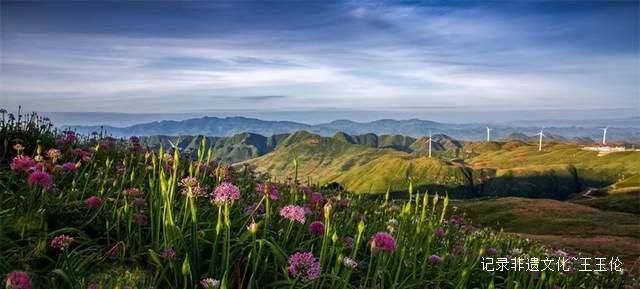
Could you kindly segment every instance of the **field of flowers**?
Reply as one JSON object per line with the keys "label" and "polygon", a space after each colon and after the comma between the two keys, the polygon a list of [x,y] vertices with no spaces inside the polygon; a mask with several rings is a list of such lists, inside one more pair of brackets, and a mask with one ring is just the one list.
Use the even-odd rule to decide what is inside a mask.
{"label": "field of flowers", "polygon": [[556,258],[568,254],[504,233],[475,227],[448,205],[448,197],[436,193],[414,192],[410,187],[406,199],[391,199],[387,196],[369,197],[324,189],[316,185],[300,183],[294,174],[288,182],[274,183],[267,176],[255,174],[249,167],[233,167],[217,163],[204,148],[192,153],[173,150],[148,151],[136,138],[118,140],[96,134],[81,137],[70,131],[57,133],[47,121],[35,115],[6,118],[3,112],[1,133],[3,145],[0,169],[0,269],[6,288],[300,288],[622,288],[626,277],[618,273],[581,272],[569,262],[564,272],[484,271],[481,264],[484,256]]}

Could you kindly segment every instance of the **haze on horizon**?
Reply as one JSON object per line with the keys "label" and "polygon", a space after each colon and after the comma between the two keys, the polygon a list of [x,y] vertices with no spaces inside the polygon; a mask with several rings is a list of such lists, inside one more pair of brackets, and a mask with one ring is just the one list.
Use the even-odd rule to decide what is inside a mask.
{"label": "haze on horizon", "polygon": [[[109,2],[89,1],[23,2],[1,1],[0,107],[12,108],[22,105],[25,109],[48,112],[108,112],[227,116],[242,115],[267,119],[285,119],[313,123],[342,118],[357,120],[417,118],[447,121],[452,118],[508,120],[557,118],[588,119],[638,116],[640,109],[640,4],[636,1],[488,1],[468,2],[428,1],[423,3],[383,1],[307,2],[224,1],[206,2]],[[519,111],[541,112],[537,115],[520,116]]]}

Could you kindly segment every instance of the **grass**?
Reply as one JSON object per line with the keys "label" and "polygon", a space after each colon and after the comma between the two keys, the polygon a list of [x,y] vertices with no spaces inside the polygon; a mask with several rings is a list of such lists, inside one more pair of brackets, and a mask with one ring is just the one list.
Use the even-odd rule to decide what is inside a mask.
{"label": "grass", "polygon": [[[509,234],[485,228],[471,226],[464,218],[451,214],[448,197],[414,192],[410,184],[408,199],[370,198],[306,184],[295,176],[302,160],[293,161],[294,171],[291,180],[276,182],[246,166],[235,169],[212,161],[213,152],[200,149],[197,155],[185,155],[181,152],[149,151],[140,148],[136,139],[128,141],[96,137],[83,139],[70,132],[58,136],[46,131],[33,131],[29,123],[7,124],[3,122],[1,130],[11,130],[13,136],[28,131],[33,137],[23,139],[25,149],[9,148],[0,168],[0,275],[25,272],[35,288],[202,288],[200,280],[216,279],[220,288],[339,288],[343,289],[386,288],[401,289],[424,288],[519,288],[544,289],[559,286],[566,288],[622,288],[623,283],[636,284],[629,274],[580,272],[562,273],[549,271],[539,275],[521,271],[486,272],[479,264],[492,248],[497,256],[520,256],[554,257],[555,252],[540,244]],[[310,146],[323,145],[322,140],[294,134],[295,143],[303,142]],[[37,139],[57,137],[55,146],[39,147]],[[321,151],[330,157],[342,148],[323,146]],[[309,157],[308,161],[319,169],[326,160]],[[313,222],[321,222],[324,228],[319,233],[310,229]],[[381,244],[375,237],[384,232],[391,241]],[[313,256],[301,263],[296,257],[301,252]],[[291,216],[283,210],[292,206],[298,213]]]}
{"label": "grass", "polygon": [[[453,202],[476,223],[500,229],[549,244],[595,255],[614,256],[621,256],[626,264],[638,271],[637,263],[640,259],[640,219],[636,214],[609,211],[596,208],[596,203],[578,201],[574,203],[543,199],[531,199],[511,197],[506,198]],[[604,203],[608,199],[601,199],[600,204]]]}

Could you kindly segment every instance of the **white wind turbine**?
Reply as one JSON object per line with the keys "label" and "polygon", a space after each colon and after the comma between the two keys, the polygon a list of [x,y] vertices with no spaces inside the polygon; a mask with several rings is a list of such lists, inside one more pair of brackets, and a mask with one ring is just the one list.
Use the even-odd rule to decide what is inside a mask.
{"label": "white wind turbine", "polygon": [[535,134],[539,136],[539,151],[542,151],[542,141],[544,136],[545,136],[543,132],[543,127],[538,134]]}
{"label": "white wind turbine", "polygon": [[605,145],[606,143],[606,137],[607,131],[609,127],[607,125],[606,127],[602,128],[603,132],[602,144]]}
{"label": "white wind turbine", "polygon": [[490,142],[490,135],[491,127],[490,129],[487,125],[486,129],[487,133],[487,142]]}
{"label": "white wind turbine", "polygon": [[430,129],[429,133],[428,146],[428,157],[431,158],[432,154],[432,134]]}

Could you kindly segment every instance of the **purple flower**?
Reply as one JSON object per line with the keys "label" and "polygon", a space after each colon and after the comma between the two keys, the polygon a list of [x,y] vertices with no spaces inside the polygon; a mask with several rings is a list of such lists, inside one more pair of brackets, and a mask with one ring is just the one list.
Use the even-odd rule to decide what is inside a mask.
{"label": "purple flower", "polygon": [[52,184],[52,178],[48,173],[41,171],[36,171],[31,174],[28,179],[28,182],[30,186],[39,186],[45,188],[50,188]]}
{"label": "purple flower", "polygon": [[228,182],[223,182],[216,187],[213,193],[213,201],[218,204],[228,204],[232,203],[240,198],[240,192],[238,188],[234,185]]}
{"label": "purple flower", "polygon": [[379,232],[375,234],[374,234],[371,239],[371,249],[375,252],[379,251],[394,252],[396,249],[396,242],[394,238],[389,234],[385,232]]}
{"label": "purple flower", "polygon": [[57,236],[51,240],[50,245],[52,248],[60,250],[64,250],[68,248],[74,241],[75,240],[73,237],[63,234],[58,236]]}
{"label": "purple flower", "polygon": [[145,226],[143,225],[148,225],[148,217],[145,215],[140,213],[137,213],[133,214],[133,222],[138,225]]}
{"label": "purple flower", "polygon": [[139,143],[140,139],[139,137],[135,136],[131,136],[129,139],[131,143]]}
{"label": "purple flower", "polygon": [[160,257],[167,260],[175,260],[177,256],[177,255],[176,251],[172,248],[166,248],[168,249],[164,249],[160,254]]}
{"label": "purple flower", "polygon": [[87,207],[94,209],[101,207],[102,203],[103,202],[101,198],[97,196],[92,196],[90,197],[86,198],[84,202]]}
{"label": "purple flower", "polygon": [[71,172],[76,172],[77,169],[75,163],[71,162],[67,162],[63,164],[62,167],[64,169]]}
{"label": "purple flower", "polygon": [[296,221],[302,224],[306,223],[305,222],[305,211],[303,207],[292,205],[288,205],[280,209],[280,216],[281,216],[291,221]]}
{"label": "purple flower", "polygon": [[352,237],[346,236],[344,237],[342,237],[339,239],[343,246],[348,249],[352,249],[355,243],[355,241]]}
{"label": "purple flower", "polygon": [[9,289],[32,289],[32,284],[31,280],[28,275],[28,274],[22,271],[13,271],[8,274],[5,280],[6,288]]}
{"label": "purple flower", "polygon": [[316,192],[312,192],[309,196],[309,203],[313,205],[314,206],[321,206],[324,199],[321,193]]}
{"label": "purple flower", "polygon": [[434,233],[437,238],[443,238],[445,236],[445,232],[444,229],[440,228],[437,228]]}
{"label": "purple flower", "polygon": [[268,194],[271,200],[278,200],[280,196],[278,189],[276,185],[272,183],[258,183],[256,187],[256,192],[259,194]]}
{"label": "purple flower", "polygon": [[298,279],[304,283],[314,280],[320,276],[320,263],[316,259],[311,252],[297,252],[292,255],[289,259],[288,265],[288,270],[292,277]]}
{"label": "purple flower", "polygon": [[492,256],[497,254],[497,249],[495,248],[491,247],[487,249],[486,252],[487,255]]}
{"label": "purple flower", "polygon": [[323,235],[325,231],[325,225],[320,221],[313,221],[309,226],[309,230],[311,234],[316,235]]}
{"label": "purple flower", "polygon": [[441,262],[441,257],[437,255],[431,255],[428,259],[429,264],[433,266],[438,266]]}
{"label": "purple flower", "polygon": [[21,155],[15,157],[12,161],[10,165],[11,170],[14,171],[22,171],[26,172],[36,165],[35,161],[30,157]]}

